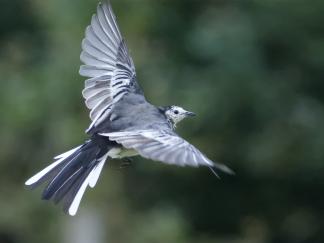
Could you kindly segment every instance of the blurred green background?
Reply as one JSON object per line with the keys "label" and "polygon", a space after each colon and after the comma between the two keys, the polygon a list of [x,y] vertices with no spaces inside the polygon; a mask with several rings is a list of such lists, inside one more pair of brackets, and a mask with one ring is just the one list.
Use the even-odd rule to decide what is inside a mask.
{"label": "blurred green background", "polygon": [[236,171],[236,176],[223,175],[221,180],[216,179],[207,168],[181,168],[137,158],[131,168],[120,170],[116,161],[107,164],[95,190],[87,190],[77,217],[66,216],[59,208],[40,200],[41,188],[31,192],[24,187],[24,181],[49,163],[52,157],[80,144],[87,138],[84,132],[90,121],[81,94],[84,79],[78,75],[80,47],[85,28],[96,9],[97,0],[0,0],[0,71],[1,77],[0,100],[0,243],[110,242],[119,243],[163,243],[167,242],[186,243],[309,243],[324,242],[324,24],[324,1],[274,0],[112,0],[114,11],[137,68],[138,78],[149,100],[156,105],[177,104],[197,113],[198,117],[183,122],[179,125],[178,132],[208,155],[211,159],[225,163]]}

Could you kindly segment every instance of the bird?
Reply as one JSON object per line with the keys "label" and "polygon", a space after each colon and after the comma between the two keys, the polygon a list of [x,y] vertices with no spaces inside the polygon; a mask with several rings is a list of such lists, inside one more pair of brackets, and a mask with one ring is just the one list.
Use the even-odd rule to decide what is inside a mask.
{"label": "bird", "polygon": [[92,15],[91,23],[86,29],[84,38],[82,42],[82,51],[80,57],[82,64],[78,73],[86,78],[85,86],[82,92],[87,107],[90,111],[91,124],[86,130],[88,138],[83,144],[55,157],[53,162],[25,182],[26,187],[33,189],[45,183],[46,185],[42,193],[42,199],[52,201],[56,204],[61,203],[65,213],[74,216],[77,212],[82,198],[87,187],[94,188],[106,162],[112,159],[123,159],[139,155],[145,158],[169,164],[181,166],[208,166],[216,176],[216,169],[233,175],[232,170],[223,164],[213,162],[195,147],[178,135],[175,131],[177,124],[185,118],[194,116],[194,113],[176,105],[164,106],[155,106],[147,101],[137,79],[134,63],[117,24],[110,1],[98,4],[96,14]]}

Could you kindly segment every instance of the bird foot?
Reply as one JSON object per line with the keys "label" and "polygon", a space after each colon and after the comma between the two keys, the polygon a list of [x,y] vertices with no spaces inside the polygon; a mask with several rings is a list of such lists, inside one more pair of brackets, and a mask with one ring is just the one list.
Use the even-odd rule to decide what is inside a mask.
{"label": "bird foot", "polygon": [[123,158],[119,168],[121,169],[128,168],[132,165],[133,161],[132,159],[128,158]]}

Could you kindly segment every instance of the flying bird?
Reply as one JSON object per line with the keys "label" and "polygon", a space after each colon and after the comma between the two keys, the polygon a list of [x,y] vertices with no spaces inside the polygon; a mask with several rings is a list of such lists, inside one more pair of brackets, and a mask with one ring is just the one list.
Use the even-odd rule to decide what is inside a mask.
{"label": "flying bird", "polygon": [[54,162],[25,182],[28,187],[34,188],[46,182],[47,184],[42,194],[42,199],[51,200],[55,203],[62,202],[64,211],[71,215],[75,215],[87,186],[93,188],[96,184],[106,161],[115,158],[119,159],[131,157],[137,155],[150,159],[180,166],[207,166],[216,174],[214,168],[232,174],[231,170],[223,164],[214,163],[192,145],[175,133],[176,125],[186,117],[194,116],[194,113],[175,105],[158,107],[151,104],[147,101],[141,88],[138,83],[134,64],[117,24],[116,19],[109,2],[98,5],[96,14],[92,17],[90,25],[86,28],[85,37],[82,42],[82,51],[80,58],[84,65],[81,65],[79,73],[86,78],[85,87],[82,92],[87,107],[90,111],[91,123],[86,132],[89,136],[88,140],[83,144],[54,158]]}

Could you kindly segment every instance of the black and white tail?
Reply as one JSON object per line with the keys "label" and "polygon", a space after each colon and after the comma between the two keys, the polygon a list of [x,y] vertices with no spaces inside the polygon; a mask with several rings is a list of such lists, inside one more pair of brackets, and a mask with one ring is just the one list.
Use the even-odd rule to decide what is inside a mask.
{"label": "black and white tail", "polygon": [[24,184],[31,188],[34,188],[47,181],[48,183],[42,194],[42,199],[47,200],[52,200],[55,204],[62,202],[64,211],[72,216],[76,214],[83,195],[88,185],[92,188],[96,185],[101,171],[108,156],[109,146],[107,139],[99,136],[94,136],[82,145],[55,157],[56,161],[26,181]]}

